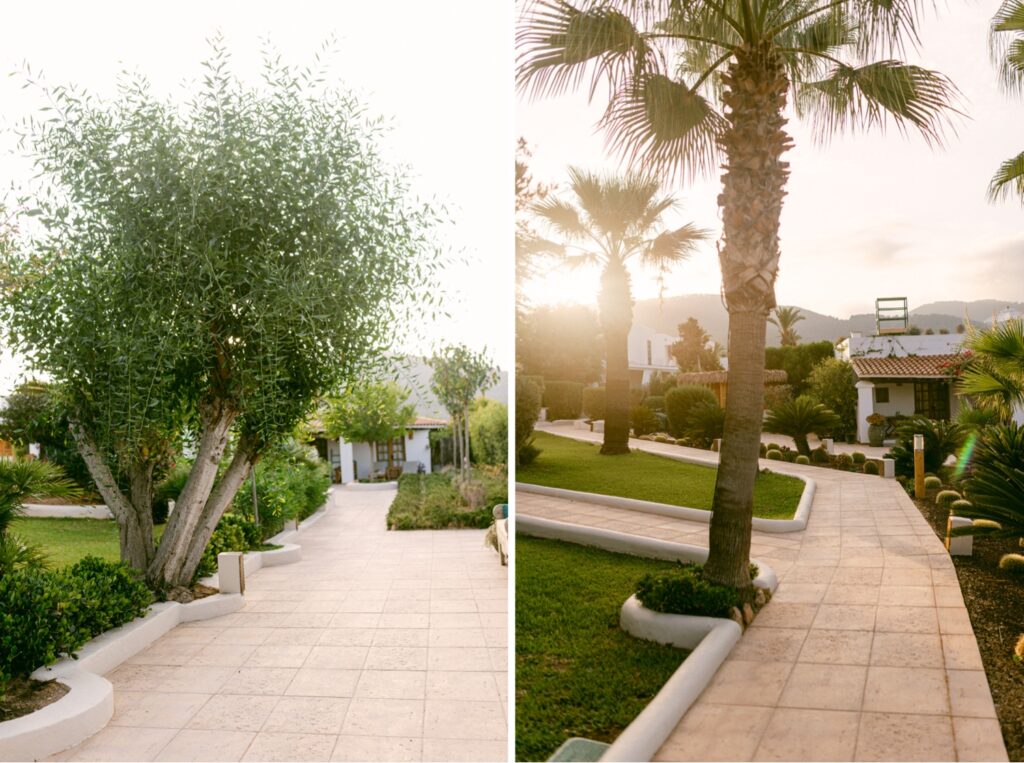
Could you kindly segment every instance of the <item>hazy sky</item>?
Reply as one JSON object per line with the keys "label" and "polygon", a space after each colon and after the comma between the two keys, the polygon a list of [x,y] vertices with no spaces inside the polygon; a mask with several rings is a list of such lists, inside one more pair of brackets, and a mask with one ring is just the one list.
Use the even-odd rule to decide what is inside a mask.
{"label": "hazy sky", "polygon": [[[987,184],[1000,162],[1024,150],[1024,104],[1000,93],[988,52],[987,25],[998,4],[951,2],[923,24],[920,50],[907,58],[948,75],[963,93],[965,118],[944,149],[930,149],[917,135],[902,136],[896,129],[836,137],[828,146],[816,145],[807,126],[791,121],[788,126],[797,146],[785,155],[792,168],[781,224],[782,254],[777,293],[780,304],[795,304],[843,318],[852,313],[873,311],[875,296],[908,296],[911,307],[939,299],[1024,300],[1024,211],[1017,203],[988,204],[986,197]],[[566,184],[564,168],[573,164],[588,168],[618,168],[618,162],[605,153],[603,136],[593,128],[604,104],[588,104],[584,95],[537,101],[517,98],[515,130],[534,146],[531,168],[537,180]],[[666,294],[719,293],[720,276],[713,241],[689,262],[679,267],[666,283]],[[673,187],[684,207],[674,222],[691,220],[720,234],[717,206],[718,180],[713,178]],[[538,301],[592,301],[597,287],[597,273],[555,271],[528,291]],[[633,280],[636,297],[657,296],[657,286],[650,276]]]}
{"label": "hazy sky", "polygon": [[[443,232],[445,247],[468,261],[447,271],[444,280],[451,319],[427,327],[428,344],[414,349],[429,353],[429,342],[461,341],[479,349],[485,346],[504,369],[510,368],[512,356],[512,149],[513,145],[512,42],[512,4],[453,0],[430,3],[401,0],[389,2],[276,2],[51,2],[19,3],[6,6],[0,32],[0,73],[13,72],[27,62],[51,84],[73,82],[101,95],[113,94],[117,74],[126,67],[148,75],[156,93],[184,100],[187,94],[180,84],[200,77],[199,62],[209,55],[206,40],[218,31],[224,34],[237,75],[255,82],[260,72],[260,39],[268,37],[288,63],[305,65],[330,34],[338,38],[330,77],[358,94],[374,113],[390,118],[393,128],[385,146],[396,162],[409,166],[418,195],[446,204],[454,223]],[[8,129],[42,105],[36,92],[22,89],[23,76],[0,78],[0,175],[3,188],[16,187],[29,175],[26,163],[13,153],[15,140]],[[0,391],[9,386],[16,367],[7,358],[0,366]]]}

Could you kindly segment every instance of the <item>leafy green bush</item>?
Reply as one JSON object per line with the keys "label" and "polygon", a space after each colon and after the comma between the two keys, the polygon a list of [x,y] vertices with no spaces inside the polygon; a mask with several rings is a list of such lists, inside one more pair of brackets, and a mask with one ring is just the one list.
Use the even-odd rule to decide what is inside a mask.
{"label": "leafy green bush", "polygon": [[924,434],[924,465],[927,472],[937,472],[949,456],[957,452],[964,440],[966,432],[957,425],[951,422],[931,420],[920,416],[915,416],[905,420],[896,430],[897,443],[886,456],[895,460],[896,475],[912,477],[914,473],[913,439],[915,434]]}
{"label": "leafy green bush", "polygon": [[815,400],[834,412],[837,418],[836,424],[829,434],[837,440],[844,440],[847,434],[856,432],[856,417],[858,398],[858,393],[855,385],[857,380],[850,362],[831,357],[821,361],[814,366],[807,380],[808,386],[808,394]]}
{"label": "leafy green bush", "polygon": [[469,507],[449,473],[404,475],[399,478],[398,492],[389,509],[387,520],[389,527],[400,530],[460,528],[487,528],[493,519],[493,506],[499,503],[507,503],[508,492],[507,471],[499,467],[473,467],[473,478],[483,485],[482,505],[478,508]]}
{"label": "leafy green bush", "polygon": [[815,366],[825,359],[834,357],[835,347],[831,341],[825,340],[818,342],[808,343],[792,346],[767,347],[765,353],[765,369],[781,369],[786,371],[788,382],[795,395],[801,395],[808,391],[809,378]]}
{"label": "leafy green bush", "polygon": [[515,395],[516,399],[515,420],[515,432],[516,462],[521,466],[532,462],[540,452],[532,443],[534,425],[538,419],[541,407],[541,390],[531,379],[540,377],[517,377],[515,381]]}
{"label": "leafy green bush", "polygon": [[710,389],[701,385],[682,385],[670,389],[665,396],[665,409],[668,417],[669,431],[674,437],[680,437],[685,435],[690,422],[690,414],[692,409],[703,403],[717,404],[717,399]]}
{"label": "leafy green bush", "polygon": [[[256,466],[256,487],[260,528],[264,539],[279,533],[283,528],[286,521],[293,519],[301,520],[312,514],[325,503],[330,481],[327,465],[316,457],[315,452],[294,442],[286,442],[271,448]],[[232,511],[253,522],[254,518],[250,477],[235,496]]]}
{"label": "leafy green bush", "polygon": [[217,570],[217,557],[220,553],[229,552],[246,552],[260,546],[261,538],[254,545],[251,541],[254,536],[258,538],[261,534],[260,529],[252,522],[237,514],[228,513],[223,516],[214,531],[201,559],[196,575],[197,579],[214,574]]}
{"label": "leafy green bush", "polygon": [[582,409],[582,395],[583,385],[577,382],[567,381],[548,381],[543,392],[543,400],[548,412],[547,417],[549,421],[561,419],[579,419]]}
{"label": "leafy green bush", "polygon": [[508,450],[508,411],[506,406],[499,402],[483,398],[475,401],[469,417],[470,435],[470,449],[473,460],[477,463],[493,465],[507,464]]}
{"label": "leafy green bush", "polygon": [[863,473],[870,475],[878,475],[880,471],[877,461],[866,461],[863,466]]}
{"label": "leafy green bush", "polygon": [[651,394],[644,398],[643,403],[645,405],[652,410],[656,412],[663,411],[665,410],[665,396],[661,395],[655,395]]}
{"label": "leafy green bush", "polygon": [[658,427],[658,419],[654,412],[650,409],[643,405],[636,405],[631,408],[630,413],[630,424],[635,435],[639,437],[656,431]]}
{"label": "leafy green bush", "polygon": [[782,452],[778,449],[769,449],[766,453],[765,458],[769,460],[773,460],[780,461],[783,457]]}
{"label": "leafy green bush", "polygon": [[685,433],[687,437],[696,442],[702,447],[710,447],[714,440],[722,438],[724,434],[725,410],[716,403],[704,402],[692,407],[688,415]]}
{"label": "leafy green bush", "polygon": [[112,563],[93,556],[86,556],[63,573],[68,584],[67,589],[73,598],[75,622],[78,628],[83,629],[92,637],[123,624],[143,615],[152,600],[152,594],[139,575],[124,562]]}
{"label": "leafy green bush", "polygon": [[606,392],[603,386],[584,388],[582,392],[582,409],[587,418],[594,420],[602,420],[605,418],[606,400]]}
{"label": "leafy green bush", "polygon": [[742,606],[743,600],[738,590],[708,582],[702,577],[700,565],[681,565],[670,572],[646,574],[638,583],[636,597],[644,607],[657,612],[715,617],[727,617],[733,607]]}

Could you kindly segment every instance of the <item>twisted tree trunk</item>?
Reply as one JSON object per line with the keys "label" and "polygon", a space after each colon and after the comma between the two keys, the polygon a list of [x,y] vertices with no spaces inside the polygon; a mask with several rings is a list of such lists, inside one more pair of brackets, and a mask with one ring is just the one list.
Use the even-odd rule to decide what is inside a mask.
{"label": "twisted tree trunk", "polygon": [[605,342],[605,426],[601,454],[610,455],[629,453],[630,403],[628,360],[628,336],[632,320],[632,302],[629,277],[622,261],[617,258],[610,258],[601,276],[601,289],[599,297],[599,315]]}
{"label": "twisted tree trunk", "polygon": [[779,257],[778,229],[789,165],[780,158],[791,145],[783,116],[789,83],[780,56],[766,44],[740,51],[724,76],[724,100],[729,127],[722,139],[727,162],[719,202],[723,219],[723,244],[719,251],[725,297],[729,313],[728,386],[725,426],[713,502],[709,542],[710,552],[703,574],[713,582],[748,588],[754,481],[756,476],[763,411],[766,320],[775,303],[774,289]]}

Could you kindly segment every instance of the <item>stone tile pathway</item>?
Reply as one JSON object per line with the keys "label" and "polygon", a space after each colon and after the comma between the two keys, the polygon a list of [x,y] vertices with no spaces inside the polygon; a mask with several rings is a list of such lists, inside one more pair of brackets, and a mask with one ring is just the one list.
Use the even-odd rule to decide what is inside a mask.
{"label": "stone tile pathway", "polygon": [[[752,554],[771,565],[781,580],[775,596],[754,622],[698,700],[659,751],[657,760],[838,760],[1007,760],[1006,753],[981,659],[953,565],[942,543],[895,480],[773,462],[772,469],[812,476],[818,486],[807,530],[788,534],[753,533]],[[518,492],[515,512],[697,545],[707,545],[707,525]],[[679,447],[635,440],[630,445],[654,452],[680,453]],[[551,426],[547,431],[599,442],[599,435]],[[715,458],[714,454],[687,450],[689,454]]]}
{"label": "stone tile pathway", "polygon": [[244,609],[221,618],[179,626],[107,676],[115,688],[115,716],[104,730],[54,760],[213,761],[400,761],[507,760],[507,572],[478,530],[386,532],[384,519],[395,492],[335,488],[326,515],[299,534],[304,560],[292,565],[262,569],[248,579]]}

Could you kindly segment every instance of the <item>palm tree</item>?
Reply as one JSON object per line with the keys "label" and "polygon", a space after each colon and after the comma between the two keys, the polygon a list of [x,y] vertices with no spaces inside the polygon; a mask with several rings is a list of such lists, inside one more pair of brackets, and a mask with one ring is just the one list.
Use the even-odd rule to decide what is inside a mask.
{"label": "palm tree", "polygon": [[763,411],[763,376],[766,318],[775,304],[774,288],[779,260],[779,222],[789,168],[782,155],[792,144],[784,128],[790,97],[797,115],[811,117],[823,138],[849,127],[870,127],[892,122],[902,131],[913,127],[929,142],[938,143],[954,112],[955,87],[942,74],[892,59],[907,40],[915,41],[917,6],[902,0],[696,0],[684,4],[673,0],[581,0],[580,8],[564,0],[536,0],[527,10],[517,36],[519,86],[538,96],[573,89],[588,79],[590,95],[605,81],[611,94],[602,120],[611,148],[650,171],[689,175],[725,167],[719,198],[724,229],[719,248],[724,298],[729,314],[729,390],[725,429],[713,503],[709,558],[703,573],[713,582],[748,587],[753,488]]}
{"label": "palm tree", "polygon": [[601,453],[610,455],[628,453],[630,402],[628,368],[628,336],[632,323],[632,298],[627,263],[637,258],[642,265],[656,268],[662,276],[671,266],[688,258],[697,243],[707,237],[706,232],[688,223],[674,230],[663,230],[655,234],[663,214],[676,206],[674,197],[659,195],[660,182],[633,172],[623,177],[603,176],[569,167],[570,188],[575,197],[575,203],[554,197],[543,200],[532,206],[536,215],[566,243],[544,240],[537,241],[537,250],[558,256],[569,266],[599,264],[602,269],[599,299],[599,317],[605,342],[606,386],[605,430]]}
{"label": "palm tree", "polygon": [[774,325],[778,328],[780,335],[780,342],[782,346],[794,346],[798,344],[800,337],[795,328],[795,324],[805,318],[798,308],[790,306],[784,307],[777,306],[774,310],[774,314],[768,318],[768,322]]}
{"label": "palm tree", "polygon": [[23,502],[33,497],[55,496],[78,497],[82,491],[72,482],[65,478],[63,471],[57,466],[41,461],[0,461],[0,577],[17,569],[28,566],[39,566],[45,563],[45,556],[37,547],[24,543],[11,530],[11,525],[23,512]]}
{"label": "palm tree", "polygon": [[[1011,94],[1020,95],[1024,88],[1024,2],[1020,0],[1005,0],[991,21],[990,38],[993,57],[999,64],[999,79],[1005,90]],[[1015,195],[1024,203],[1024,151],[1002,163],[990,182],[989,195],[992,201]]]}
{"label": "palm tree", "polygon": [[958,391],[962,394],[970,395],[979,407],[994,411],[1005,421],[1011,420],[1016,407],[1024,403],[1024,319],[1011,319],[985,330],[976,330],[970,327],[965,347],[971,354],[968,362],[963,365],[958,383]]}
{"label": "palm tree", "polygon": [[811,456],[807,437],[811,433],[819,435],[829,432],[838,425],[839,419],[831,410],[807,396],[800,396],[795,399],[783,402],[766,413],[762,430],[772,433],[786,435],[793,438],[798,452],[802,455]]}

